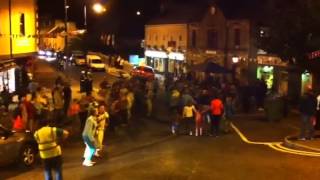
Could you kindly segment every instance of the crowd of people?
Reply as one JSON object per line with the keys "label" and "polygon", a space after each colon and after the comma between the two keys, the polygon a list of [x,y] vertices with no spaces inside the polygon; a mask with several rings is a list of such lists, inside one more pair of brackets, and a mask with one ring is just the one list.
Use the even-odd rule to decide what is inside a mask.
{"label": "crowd of people", "polygon": [[171,130],[173,134],[185,134],[198,136],[205,135],[215,136],[216,137],[220,135],[221,131],[229,132],[230,121],[235,111],[236,99],[239,97],[237,87],[231,83],[221,83],[221,78],[209,79],[213,77],[209,77],[201,81],[196,81],[185,78],[173,79],[167,79],[165,83],[166,90],[169,99],[168,104],[170,108],[170,112],[172,121],[172,125]]}

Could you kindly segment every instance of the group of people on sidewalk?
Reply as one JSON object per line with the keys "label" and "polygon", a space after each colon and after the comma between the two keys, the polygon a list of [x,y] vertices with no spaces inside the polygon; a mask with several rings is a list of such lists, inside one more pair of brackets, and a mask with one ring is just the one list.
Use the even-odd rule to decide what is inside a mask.
{"label": "group of people on sidewalk", "polygon": [[201,82],[196,84],[185,79],[177,79],[168,86],[167,91],[169,95],[169,104],[172,122],[171,130],[173,134],[185,134],[198,136],[207,135],[216,137],[220,135],[221,131],[225,132],[229,132],[230,122],[234,113],[235,101],[237,94],[235,86],[230,83],[225,84],[221,87],[219,87],[207,82]]}
{"label": "group of people on sidewalk", "polygon": [[308,87],[306,91],[302,97],[300,101],[300,107],[299,107],[301,115],[301,130],[299,139],[302,140],[311,140],[313,139],[315,134],[315,130],[320,130],[320,92],[317,96],[315,93],[312,89],[312,88]]}

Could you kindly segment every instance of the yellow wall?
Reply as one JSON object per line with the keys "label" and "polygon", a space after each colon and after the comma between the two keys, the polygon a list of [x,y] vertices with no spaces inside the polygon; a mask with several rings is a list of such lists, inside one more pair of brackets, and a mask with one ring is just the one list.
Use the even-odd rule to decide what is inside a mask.
{"label": "yellow wall", "polygon": [[[177,49],[179,47],[185,50],[186,50],[187,46],[187,36],[188,32],[187,25],[185,24],[166,24],[162,25],[147,25],[145,29],[145,42],[147,46],[151,46],[151,47],[155,46],[159,47],[164,46],[166,49],[168,46],[168,42],[172,40],[172,41],[176,41],[176,45]],[[181,37],[181,42],[180,39],[180,35]]]}
{"label": "yellow wall", "polygon": [[[35,0],[11,0],[12,4],[11,22],[12,32],[12,46],[13,56],[16,57],[24,56],[27,54],[33,53],[37,51],[36,26],[36,5]],[[0,49],[0,57],[6,57],[10,56],[10,41],[9,12],[8,1],[0,0],[0,32],[3,36],[0,36],[0,44],[3,46]],[[20,16],[23,12],[25,16],[25,34],[24,36],[20,34]]]}

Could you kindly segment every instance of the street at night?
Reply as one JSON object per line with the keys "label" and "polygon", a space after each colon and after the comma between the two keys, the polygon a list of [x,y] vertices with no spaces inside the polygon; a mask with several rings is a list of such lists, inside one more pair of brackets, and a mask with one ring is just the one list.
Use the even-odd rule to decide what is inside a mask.
{"label": "street at night", "polygon": [[0,180],[206,180],[320,180],[320,28],[320,2],[315,0],[108,0],[0,0]]}

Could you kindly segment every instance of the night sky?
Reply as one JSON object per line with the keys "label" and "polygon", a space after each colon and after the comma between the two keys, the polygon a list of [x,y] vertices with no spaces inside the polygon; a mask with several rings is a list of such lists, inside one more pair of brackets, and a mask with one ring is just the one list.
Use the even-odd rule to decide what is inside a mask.
{"label": "night sky", "polygon": [[[84,3],[89,4],[93,2],[101,2],[107,4],[107,12],[103,15],[98,16],[90,12],[91,9],[88,8],[88,25],[94,30],[98,29],[104,31],[116,32],[125,36],[134,36],[143,37],[144,29],[144,25],[152,18],[156,16],[160,13],[160,1],[171,1],[169,0],[68,0],[70,7],[68,11],[69,13],[69,20],[77,22],[78,27],[83,27],[84,20],[83,15],[83,7]],[[248,14],[255,14],[258,10],[257,6],[267,0],[217,0],[220,5],[231,15],[243,15],[248,16]],[[39,11],[40,17],[45,16],[62,19],[64,18],[64,0],[38,0]],[[184,2],[188,1],[202,1],[200,0],[170,0],[174,1]],[[136,11],[140,10],[143,16],[136,16]]]}

